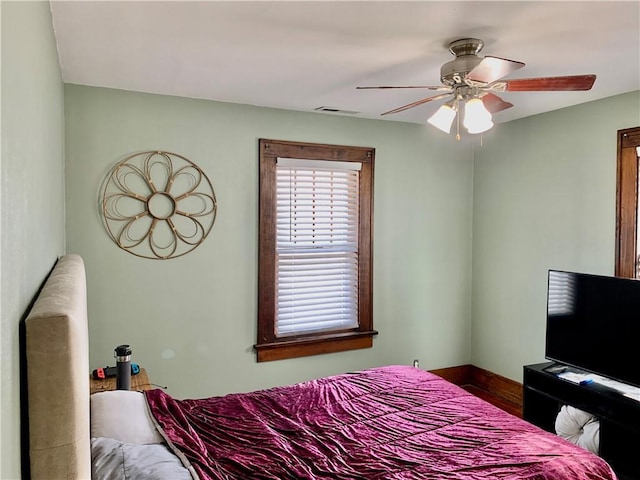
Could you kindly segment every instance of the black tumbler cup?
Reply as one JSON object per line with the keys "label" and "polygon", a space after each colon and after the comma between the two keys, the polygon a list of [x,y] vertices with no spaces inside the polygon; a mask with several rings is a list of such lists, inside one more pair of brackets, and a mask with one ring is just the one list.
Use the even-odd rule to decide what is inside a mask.
{"label": "black tumbler cup", "polygon": [[114,349],[116,361],[116,388],[119,390],[130,390],[131,384],[131,356],[132,352],[129,345],[120,345]]}

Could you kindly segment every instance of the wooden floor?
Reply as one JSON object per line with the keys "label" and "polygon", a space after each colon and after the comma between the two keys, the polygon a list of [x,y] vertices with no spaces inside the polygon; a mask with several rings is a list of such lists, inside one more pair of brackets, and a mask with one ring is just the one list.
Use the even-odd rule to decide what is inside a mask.
{"label": "wooden floor", "polygon": [[461,387],[478,397],[517,417],[522,418],[522,406],[490,393],[471,385],[464,385]]}
{"label": "wooden floor", "polygon": [[522,407],[523,401],[522,394],[523,390],[521,384],[517,382],[473,365],[462,365],[429,371],[442,377],[455,384],[460,386],[474,395],[518,417],[522,418]]}

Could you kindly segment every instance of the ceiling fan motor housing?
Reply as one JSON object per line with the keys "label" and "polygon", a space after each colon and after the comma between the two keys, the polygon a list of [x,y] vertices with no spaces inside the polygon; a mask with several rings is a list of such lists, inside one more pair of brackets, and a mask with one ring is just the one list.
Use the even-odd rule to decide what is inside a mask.
{"label": "ceiling fan motor housing", "polygon": [[449,51],[457,58],[444,64],[441,68],[441,80],[444,85],[454,86],[464,84],[464,77],[479,64],[483,60],[476,55],[482,50],[484,44],[481,39],[468,38],[453,41],[449,44]]}

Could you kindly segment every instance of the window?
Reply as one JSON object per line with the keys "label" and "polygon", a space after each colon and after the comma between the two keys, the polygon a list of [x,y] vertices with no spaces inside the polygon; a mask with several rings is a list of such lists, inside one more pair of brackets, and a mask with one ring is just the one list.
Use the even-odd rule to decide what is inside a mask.
{"label": "window", "polygon": [[640,156],[640,127],[637,127],[618,131],[617,185],[616,222],[616,251],[615,272],[616,276],[635,278],[640,278],[640,263],[638,259],[638,229],[640,225],[638,221],[639,160]]}
{"label": "window", "polygon": [[258,362],[371,347],[374,334],[372,316],[372,213],[374,149],[266,140],[260,141],[260,174],[258,340],[255,346]]}

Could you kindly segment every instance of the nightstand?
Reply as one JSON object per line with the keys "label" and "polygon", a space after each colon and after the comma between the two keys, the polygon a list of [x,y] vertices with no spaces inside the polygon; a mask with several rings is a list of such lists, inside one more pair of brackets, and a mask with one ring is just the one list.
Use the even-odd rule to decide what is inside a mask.
{"label": "nightstand", "polygon": [[[92,375],[90,375],[90,394],[105,391],[116,390],[116,377],[112,377],[104,379],[94,379]],[[150,383],[146,370],[144,368],[140,368],[140,373],[131,376],[131,391],[138,391],[149,390],[154,388]]]}

